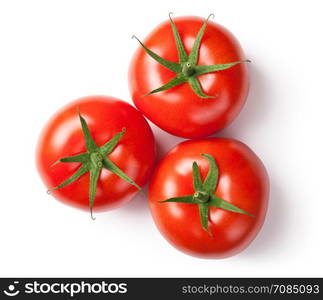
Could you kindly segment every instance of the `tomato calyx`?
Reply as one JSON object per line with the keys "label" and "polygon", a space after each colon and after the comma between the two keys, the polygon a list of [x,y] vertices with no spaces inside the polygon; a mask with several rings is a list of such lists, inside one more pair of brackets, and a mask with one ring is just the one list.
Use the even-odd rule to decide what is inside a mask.
{"label": "tomato calyx", "polygon": [[218,182],[219,172],[218,167],[215,160],[213,156],[209,154],[200,154],[208,160],[209,164],[209,170],[203,184],[200,173],[199,168],[196,162],[193,162],[192,166],[194,194],[185,196],[170,198],[159,203],[163,203],[174,202],[179,203],[194,204],[198,205],[200,217],[200,221],[203,228],[206,231],[212,236],[212,234],[209,230],[209,207],[215,207],[223,209],[231,212],[243,214],[253,217],[253,215],[226,201],[218,197],[214,194],[216,190]]}
{"label": "tomato calyx", "polygon": [[228,69],[238,64],[246,62],[250,62],[250,60],[244,60],[221,64],[211,65],[198,65],[199,54],[199,50],[204,33],[209,19],[214,16],[213,14],[209,15],[199,31],[195,40],[190,54],[188,56],[185,50],[177,28],[171,17],[171,13],[170,12],[169,17],[177,48],[179,60],[177,63],[164,59],[144,45],[135,35],[133,36],[140,44],[148,55],[166,68],[176,73],[176,76],[164,85],[149,92],[145,96],[170,89],[178,85],[188,82],[190,86],[197,96],[201,98],[215,98],[215,96],[207,95],[203,92],[202,88],[198,79],[198,76],[209,73]]}
{"label": "tomato calyx", "polygon": [[81,165],[74,174],[57,186],[48,190],[48,192],[62,188],[76,181],[83,175],[88,172],[90,173],[89,200],[89,206],[92,220],[94,220],[93,213],[93,208],[97,184],[101,173],[102,167],[112,172],[124,180],[133,185],[141,191],[141,187],[138,185],[120,169],[107,157],[115,148],[118,144],[120,140],[127,131],[124,127],[121,132],[116,134],[108,141],[100,147],[98,147],[90,133],[86,120],[81,115],[79,111],[78,113],[81,124],[85,142],[86,149],[87,151],[83,153],[67,157],[62,158],[55,162],[52,166],[54,166],[59,163],[81,163]]}

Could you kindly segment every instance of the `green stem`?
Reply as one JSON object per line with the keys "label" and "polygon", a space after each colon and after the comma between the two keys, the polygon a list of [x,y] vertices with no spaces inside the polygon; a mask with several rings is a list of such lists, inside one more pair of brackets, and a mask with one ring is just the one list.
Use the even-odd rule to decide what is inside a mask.
{"label": "green stem", "polygon": [[195,69],[192,63],[188,62],[187,62],[183,64],[182,72],[186,77],[190,77],[190,76],[194,75],[195,71]]}
{"label": "green stem", "polygon": [[213,156],[209,154],[201,154],[209,161],[209,170],[203,184],[202,182],[200,173],[199,168],[196,162],[193,162],[192,167],[193,181],[193,185],[195,192],[193,195],[184,196],[171,198],[160,202],[163,203],[173,202],[180,203],[193,204],[198,205],[200,217],[201,224],[202,228],[210,234],[213,239],[213,236],[209,229],[208,225],[209,221],[209,208],[214,207],[225,210],[230,212],[244,214],[251,217],[255,217],[253,215],[230,203],[216,196],[215,195],[216,190],[219,176],[219,172],[217,164]]}
{"label": "green stem", "polygon": [[209,201],[210,197],[209,193],[202,191],[196,191],[193,196],[193,199],[201,203],[207,203]]}
{"label": "green stem", "polygon": [[107,157],[115,148],[126,131],[125,127],[110,140],[100,147],[96,144],[91,134],[85,119],[81,115],[78,110],[79,117],[81,124],[87,151],[80,154],[62,158],[55,162],[51,167],[53,167],[59,163],[72,163],[79,162],[81,165],[74,174],[57,186],[47,191],[59,189],[64,187],[77,181],[80,177],[86,173],[90,173],[89,202],[91,218],[94,219],[93,214],[93,210],[95,199],[97,186],[100,176],[102,168],[105,168],[112,172],[130,184],[141,190],[141,187],[138,185],[130,178]]}
{"label": "green stem", "polygon": [[136,38],[146,53],[153,59],[166,68],[174,72],[175,76],[170,81],[159,87],[143,95],[146,96],[171,89],[176,86],[187,82],[198,97],[206,99],[209,98],[215,98],[215,95],[205,95],[198,79],[199,76],[208,73],[216,72],[228,69],[242,63],[250,62],[250,60],[243,60],[213,65],[198,65],[199,57],[199,51],[209,19],[215,15],[211,14],[205,21],[198,32],[192,48],[191,53],[187,55],[181,38],[178,30],[172,18],[170,12],[169,16],[170,22],[174,37],[178,54],[178,62],[174,62],[164,59],[148,48],[135,36],[132,37]]}

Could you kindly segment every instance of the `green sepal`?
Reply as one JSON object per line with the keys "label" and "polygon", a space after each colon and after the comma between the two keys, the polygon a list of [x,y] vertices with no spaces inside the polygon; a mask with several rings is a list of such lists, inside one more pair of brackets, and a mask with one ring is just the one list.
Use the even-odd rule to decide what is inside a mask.
{"label": "green sepal", "polygon": [[173,202],[180,203],[195,204],[199,204],[199,202],[195,200],[194,201],[193,195],[190,195],[186,196],[170,198],[168,199],[163,201],[159,201],[160,203],[164,203]]}
{"label": "green sepal", "polygon": [[189,77],[188,80],[189,84],[193,90],[200,98],[205,98],[203,99],[210,98],[215,98],[215,96],[210,96],[205,94],[202,89],[199,81],[197,77]]}
{"label": "green sepal", "polygon": [[203,185],[202,180],[200,174],[199,168],[196,162],[193,162],[192,167],[193,179],[193,183],[195,191],[199,191],[203,189]]}
{"label": "green sepal", "polygon": [[64,187],[74,182],[78,179],[84,174],[89,171],[89,168],[87,164],[82,164],[77,170],[74,174],[57,186],[53,188],[47,190],[50,192],[50,191],[59,189]]}
{"label": "green sepal", "polygon": [[86,121],[85,120],[81,115],[79,111],[78,110],[80,120],[81,122],[82,129],[85,141],[86,148],[88,152],[90,152],[94,151],[98,148],[91,135]]}
{"label": "green sepal", "polygon": [[116,175],[118,176],[127,182],[133,185],[138,189],[141,190],[141,187],[137,184],[130,178],[119,168],[109,159],[108,158],[104,158],[103,163],[103,167],[108,170],[112,172]]}
{"label": "green sepal", "polygon": [[198,55],[201,42],[205,30],[209,19],[211,19],[209,18],[215,15],[211,14],[210,14],[202,26],[198,33],[193,45],[191,52],[189,56],[188,61],[195,65],[198,63]]}
{"label": "green sepal", "polygon": [[86,162],[89,158],[89,154],[87,153],[82,153],[80,154],[68,157],[65,157],[58,160],[53,164],[52,163],[52,167],[58,164],[59,163],[78,163],[76,162],[82,163]]}
{"label": "green sepal", "polygon": [[181,65],[177,63],[164,59],[154,52],[148,48],[134,35],[133,38],[135,38],[140,44],[148,55],[149,55],[159,63],[168,69],[176,73],[179,73],[181,70]]}
{"label": "green sepal", "polygon": [[171,24],[171,25],[175,40],[177,49],[178,50],[179,62],[182,63],[187,61],[188,59],[186,52],[184,48],[184,46],[180,37],[178,30],[171,17],[171,14],[173,13],[169,13],[169,17]]}
{"label": "green sepal", "polygon": [[225,210],[233,212],[247,215],[251,217],[255,217],[255,216],[245,211],[230,203],[214,195],[211,195],[210,201],[208,202],[209,206],[214,207],[221,208]]}
{"label": "green sepal", "polygon": [[209,73],[219,71],[225,70],[230,68],[238,64],[243,63],[248,63],[252,61],[248,60],[241,60],[243,61],[238,61],[230,63],[213,65],[197,65],[195,68],[195,75],[198,76]]}
{"label": "green sepal", "polygon": [[148,96],[148,95],[156,93],[162,91],[168,90],[187,81],[187,78],[181,74],[179,74],[170,80],[169,82],[162,86],[158,88],[153,90],[145,95],[143,96]]}
{"label": "green sepal", "polygon": [[201,203],[203,204],[198,204],[200,217],[201,224],[204,230],[208,232],[209,232],[208,223],[209,207],[207,203]]}
{"label": "green sepal", "polygon": [[103,156],[106,156],[110,154],[114,149],[126,132],[126,128],[123,128],[121,132],[117,133],[114,137],[102,146],[100,147],[100,151]]}
{"label": "green sepal", "polygon": [[215,192],[218,181],[218,167],[214,158],[214,157],[208,154],[202,154],[202,156],[206,158],[208,160],[209,164],[209,170],[207,175],[204,181],[203,186],[204,190],[209,193],[213,193]]}
{"label": "green sepal", "polygon": [[95,219],[93,216],[93,206],[96,193],[96,190],[99,177],[101,172],[101,168],[91,168],[90,171],[90,182],[89,197],[89,201],[91,218],[94,220]]}

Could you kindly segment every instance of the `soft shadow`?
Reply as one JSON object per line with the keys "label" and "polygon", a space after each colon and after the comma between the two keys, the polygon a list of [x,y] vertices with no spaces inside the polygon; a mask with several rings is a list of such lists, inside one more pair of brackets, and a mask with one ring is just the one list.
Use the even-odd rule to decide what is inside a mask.
{"label": "soft shadow", "polygon": [[248,96],[244,107],[236,119],[232,123],[231,125],[220,132],[214,135],[220,137],[230,137],[235,138],[239,140],[241,137],[245,136],[245,133],[251,131],[256,130],[259,125],[265,123],[269,117],[270,110],[269,108],[272,96],[270,92],[270,81],[264,75],[257,67],[251,63],[249,68],[250,78],[250,88]]}
{"label": "soft shadow", "polygon": [[284,199],[286,199],[283,189],[279,185],[277,179],[272,178],[270,184],[271,185],[270,192],[270,196],[267,214],[264,225],[256,238],[250,245],[241,255],[245,257],[251,257],[253,258],[263,256],[268,253],[271,255],[281,252],[285,247],[286,236],[287,226],[289,217],[290,216],[286,215],[289,210]]}
{"label": "soft shadow", "polygon": [[[270,104],[275,96],[272,92],[270,77],[268,78],[258,69],[256,64],[250,64],[250,89],[248,98],[244,107],[240,114],[231,125],[214,136],[219,137],[225,137],[232,138],[244,141],[244,137],[248,136],[248,133],[257,130],[261,130],[261,127],[269,126],[272,117],[271,114]],[[267,215],[262,229],[257,237],[246,250],[241,255],[248,257],[262,256],[269,251],[271,253],[280,251],[284,243],[284,239],[285,235],[288,217],[286,203],[283,188],[279,183],[279,174],[274,174],[274,170],[268,169],[270,180],[270,195]]]}
{"label": "soft shadow", "polygon": [[[176,145],[184,140],[184,139],[172,135],[162,130],[148,120],[149,123],[155,136],[157,152],[157,156],[155,164],[155,168],[160,159],[171,149]],[[135,214],[140,214],[141,216],[149,214],[149,207],[147,199],[149,180],[142,192],[140,192],[126,205],[120,208],[124,213]]]}
{"label": "soft shadow", "polygon": [[147,197],[147,185],[141,192],[137,192],[139,193],[127,204],[118,209],[124,213],[136,214],[140,215],[144,215],[148,214],[149,209]]}
{"label": "soft shadow", "polygon": [[[157,151],[157,155],[154,168],[155,168],[159,160],[171,149],[176,145],[184,140],[184,139],[172,135],[162,130],[151,122],[147,120],[153,131],[155,138]],[[126,205],[120,208],[122,211],[126,212],[138,214],[148,214],[149,208],[147,197],[148,195],[148,186],[150,181],[148,181],[142,192],[140,192]]]}
{"label": "soft shadow", "polygon": [[151,125],[156,140],[157,152],[157,161],[158,161],[167,153],[174,147],[178,144],[186,140],[186,139],[178,137],[175,136],[168,133],[157,127],[157,126],[150,122],[150,127]]}

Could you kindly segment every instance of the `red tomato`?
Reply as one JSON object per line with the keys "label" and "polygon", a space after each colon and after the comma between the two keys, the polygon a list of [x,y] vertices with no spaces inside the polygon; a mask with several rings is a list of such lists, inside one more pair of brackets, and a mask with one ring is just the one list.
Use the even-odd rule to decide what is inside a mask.
{"label": "red tomato", "polygon": [[[207,95],[214,96],[214,98],[203,99],[194,92],[188,82],[183,83],[167,90],[148,95],[146,94],[170,81],[175,76],[174,72],[166,68],[147,54],[143,47],[139,47],[132,60],[129,71],[129,85],[132,98],[135,105],[145,116],[160,128],[174,135],[187,138],[199,138],[207,136],[222,129],[231,123],[239,113],[245,102],[248,92],[249,81],[246,63],[240,63],[228,69],[198,76],[203,92]],[[209,21],[201,41],[197,65],[213,65],[229,63],[244,60],[244,55],[238,42],[228,30],[218,24]],[[143,43],[161,57],[169,61],[179,62],[178,53],[170,21],[166,21],[153,30]],[[175,18],[174,21],[187,54],[191,54],[194,41],[205,19],[190,16]]]}
{"label": "red tomato", "polygon": [[[255,237],[263,224],[266,212],[269,193],[269,180],[265,168],[259,158],[244,144],[236,140],[220,138],[211,138],[202,140],[187,141],[178,145],[161,160],[154,172],[149,187],[149,203],[154,220],[159,230],[172,245],[190,255],[207,258],[222,258],[231,256],[243,250]],[[213,194],[229,203],[253,215],[254,217],[216,207],[209,207],[208,220],[209,233],[203,228],[200,219],[198,206],[194,204],[168,202],[164,203],[159,202],[174,197],[179,197],[194,194],[192,170],[192,163],[196,161],[204,181],[209,169],[209,164],[207,159],[200,154],[206,153],[214,157],[217,163],[219,172],[218,183]]]}
{"label": "red tomato", "polygon": [[[130,105],[118,99],[106,96],[90,96],[75,101],[64,107],[53,116],[44,128],[39,140],[36,157],[38,170],[47,188],[52,188],[58,185],[68,178],[80,167],[80,163],[60,163],[53,165],[58,159],[86,152],[86,148],[78,111],[86,121],[91,135],[95,143],[99,146],[103,145],[119,132],[126,130],[119,142],[113,150],[107,157],[128,176],[136,182],[139,186],[143,186],[146,182],[155,160],[155,144],[152,132],[147,122],[137,110]],[[103,168],[98,179],[93,207],[94,211],[111,209],[128,202],[137,193],[138,189],[115,174]],[[66,186],[50,192],[54,197],[67,204],[83,209],[89,210],[89,191],[90,177],[89,173],[85,173],[76,181]]]}

